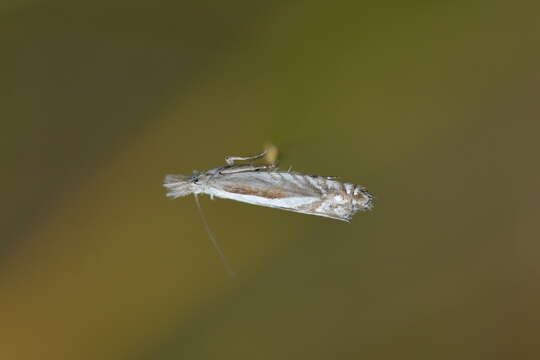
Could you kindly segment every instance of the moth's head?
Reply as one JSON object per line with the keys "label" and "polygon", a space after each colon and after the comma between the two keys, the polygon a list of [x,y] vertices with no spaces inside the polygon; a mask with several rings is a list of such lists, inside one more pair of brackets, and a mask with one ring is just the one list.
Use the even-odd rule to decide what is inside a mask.
{"label": "moth's head", "polygon": [[356,211],[361,210],[371,210],[374,205],[374,199],[373,195],[364,188],[360,186],[355,186],[355,187],[352,193],[353,197],[353,206]]}
{"label": "moth's head", "polygon": [[209,179],[212,178],[213,174],[209,172],[205,172],[193,171],[193,173],[189,179],[192,185],[194,193],[198,193],[202,192],[202,189]]}

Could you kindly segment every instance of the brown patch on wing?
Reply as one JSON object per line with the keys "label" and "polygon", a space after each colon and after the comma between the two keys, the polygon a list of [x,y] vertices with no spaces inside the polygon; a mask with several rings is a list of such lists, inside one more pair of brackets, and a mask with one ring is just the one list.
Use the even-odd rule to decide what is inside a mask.
{"label": "brown patch on wing", "polygon": [[271,199],[282,198],[288,197],[283,192],[277,189],[264,189],[254,188],[246,186],[227,186],[222,189],[228,192],[246,195],[250,195],[262,197]]}

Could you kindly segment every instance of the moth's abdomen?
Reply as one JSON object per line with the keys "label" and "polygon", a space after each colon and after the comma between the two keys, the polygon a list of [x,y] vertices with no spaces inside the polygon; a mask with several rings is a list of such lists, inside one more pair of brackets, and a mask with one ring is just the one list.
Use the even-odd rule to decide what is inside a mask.
{"label": "moth's abdomen", "polygon": [[352,186],[351,191],[347,191],[353,198],[354,205],[360,208],[357,210],[371,210],[374,205],[374,196],[370,193],[362,186],[349,184],[344,184]]}

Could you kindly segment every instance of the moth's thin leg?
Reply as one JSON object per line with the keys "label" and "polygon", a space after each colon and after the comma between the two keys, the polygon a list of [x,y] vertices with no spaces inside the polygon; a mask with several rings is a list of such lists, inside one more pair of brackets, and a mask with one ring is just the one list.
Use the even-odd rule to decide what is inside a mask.
{"label": "moth's thin leg", "polygon": [[279,161],[276,162],[265,167],[265,171],[266,170],[270,171],[276,169],[278,167],[279,163]]}
{"label": "moth's thin leg", "polygon": [[224,167],[220,169],[215,173],[220,175],[236,173],[249,172],[264,170],[266,170],[270,171],[276,168],[277,166],[277,162],[276,164],[264,165],[247,165],[243,166],[233,165]]}
{"label": "moth's thin leg", "polygon": [[252,160],[261,158],[265,156],[267,152],[266,149],[264,152],[258,155],[245,157],[229,157],[225,158],[226,163],[229,165],[234,165],[234,162],[237,161]]}
{"label": "moth's thin leg", "polygon": [[197,208],[200,216],[203,222],[204,227],[211,241],[214,248],[217,252],[227,272],[231,277],[235,277],[236,275],[229,263],[224,253],[212,232],[207,222],[201,207],[197,194],[194,194]]}

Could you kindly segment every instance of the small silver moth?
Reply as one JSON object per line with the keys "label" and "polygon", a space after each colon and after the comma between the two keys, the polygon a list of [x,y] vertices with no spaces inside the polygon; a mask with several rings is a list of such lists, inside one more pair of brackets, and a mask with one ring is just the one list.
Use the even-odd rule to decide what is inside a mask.
{"label": "small silver moth", "polygon": [[295,172],[278,170],[276,163],[268,165],[236,165],[235,161],[253,160],[265,157],[266,151],[259,155],[244,157],[229,157],[225,159],[227,165],[202,172],[194,171],[191,176],[179,175],[166,175],[163,186],[168,189],[167,197],[177,198],[193,194],[205,228],[229,275],[236,276],[217,241],[211,231],[202,213],[197,194],[208,194],[211,198],[216,197],[301,213],[326,217],[349,222],[357,211],[371,210],[373,206],[373,196],[361,186],[336,181],[334,177],[324,177],[313,175],[300,174]]}
{"label": "small silver moth", "polygon": [[262,158],[266,152],[259,155],[246,157],[229,157],[225,159],[227,165],[202,172],[195,171],[192,176],[176,175],[169,175],[165,177],[164,185],[168,190],[167,197],[177,198],[192,194],[206,194],[215,197],[234,200],[247,203],[307,214],[327,217],[349,222],[356,212],[373,209],[373,196],[361,186],[348,183],[337,182],[334,177],[325,177],[278,170],[276,164],[266,165],[235,165],[236,161]]}

